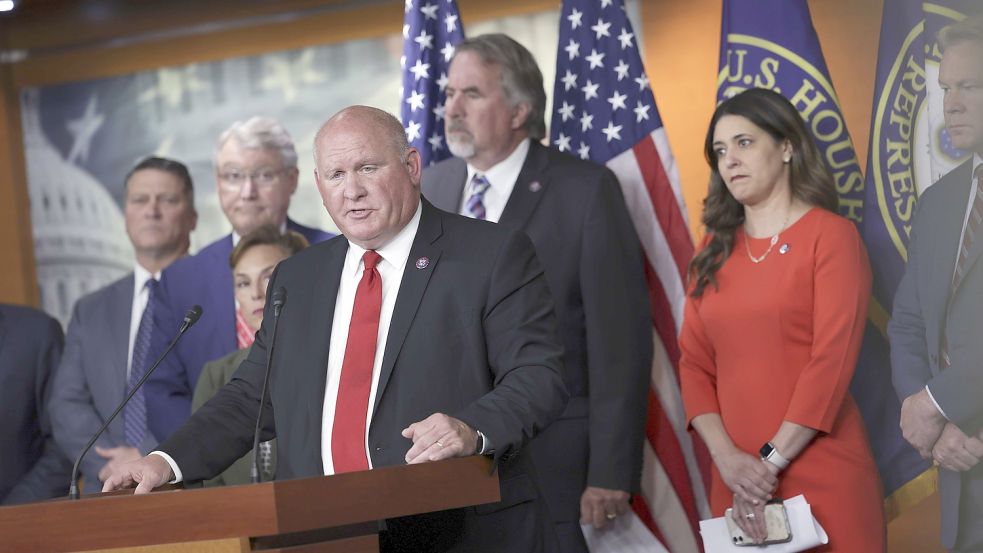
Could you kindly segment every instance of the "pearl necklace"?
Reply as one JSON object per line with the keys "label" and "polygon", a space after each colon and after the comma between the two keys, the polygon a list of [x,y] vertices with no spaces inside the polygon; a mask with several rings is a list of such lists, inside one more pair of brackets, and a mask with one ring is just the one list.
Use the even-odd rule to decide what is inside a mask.
{"label": "pearl necklace", "polygon": [[779,232],[772,236],[768,247],[764,253],[760,256],[756,257],[752,254],[748,238],[748,233],[745,221],[744,236],[744,240],[747,254],[749,258],[753,263],[758,264],[765,260],[779,240],[780,235],[786,228],[791,216],[791,211],[790,209]]}

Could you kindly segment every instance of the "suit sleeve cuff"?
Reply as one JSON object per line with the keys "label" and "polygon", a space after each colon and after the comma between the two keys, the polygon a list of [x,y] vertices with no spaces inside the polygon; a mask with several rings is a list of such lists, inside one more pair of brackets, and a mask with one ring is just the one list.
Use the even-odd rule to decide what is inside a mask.
{"label": "suit sleeve cuff", "polygon": [[950,420],[944,411],[934,397],[929,387],[930,386],[924,386],[928,396],[932,403],[943,417],[948,421]]}
{"label": "suit sleeve cuff", "polygon": [[157,455],[163,458],[168,464],[175,477],[174,479],[168,482],[168,484],[174,484],[182,482],[183,478],[183,475],[177,464],[173,459],[173,458],[163,451],[155,450],[148,455]]}

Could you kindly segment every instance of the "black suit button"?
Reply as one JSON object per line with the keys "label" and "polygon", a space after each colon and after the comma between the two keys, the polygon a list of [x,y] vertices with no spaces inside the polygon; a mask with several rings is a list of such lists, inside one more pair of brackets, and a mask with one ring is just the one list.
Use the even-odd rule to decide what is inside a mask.
{"label": "black suit button", "polygon": [[374,449],[375,451],[380,452],[384,450],[385,444],[379,443],[377,444],[375,444]]}

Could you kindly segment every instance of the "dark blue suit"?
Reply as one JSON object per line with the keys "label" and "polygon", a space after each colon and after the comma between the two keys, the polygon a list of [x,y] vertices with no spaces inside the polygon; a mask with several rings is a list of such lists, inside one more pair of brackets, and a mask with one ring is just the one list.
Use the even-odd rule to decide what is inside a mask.
{"label": "dark blue suit", "polygon": [[52,318],[36,310],[20,306],[0,305],[0,436],[0,504],[11,504],[43,500],[67,493],[72,465],[55,444],[47,410],[54,374],[57,369],[63,346],[63,335],[60,325]]}
{"label": "dark blue suit", "polygon": [[[203,307],[203,315],[194,328],[187,333],[146,384],[148,426],[153,434],[163,440],[189,417],[193,391],[205,363],[220,358],[237,349],[235,307],[232,270],[229,265],[229,257],[233,247],[230,234],[207,246],[195,255],[178,260],[164,270],[155,303],[155,327],[149,363],[162,353],[180,325],[186,311],[195,304]],[[312,244],[332,238],[333,234],[300,225],[288,219],[287,228],[303,235]]]}

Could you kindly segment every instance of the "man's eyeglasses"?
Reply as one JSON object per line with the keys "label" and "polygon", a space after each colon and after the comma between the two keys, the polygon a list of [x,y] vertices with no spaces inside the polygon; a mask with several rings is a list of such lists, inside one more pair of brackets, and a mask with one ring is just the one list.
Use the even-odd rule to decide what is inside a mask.
{"label": "man's eyeglasses", "polygon": [[254,186],[267,188],[272,186],[277,183],[280,175],[286,168],[271,168],[267,167],[248,172],[236,169],[230,169],[219,172],[219,179],[222,186],[231,190],[238,190],[245,184],[247,180],[251,180]]}

